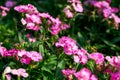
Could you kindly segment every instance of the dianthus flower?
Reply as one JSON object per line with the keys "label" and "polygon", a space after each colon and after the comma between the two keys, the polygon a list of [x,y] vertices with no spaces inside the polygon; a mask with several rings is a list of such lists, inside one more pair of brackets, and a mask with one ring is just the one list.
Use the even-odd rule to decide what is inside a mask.
{"label": "dianthus flower", "polygon": [[62,74],[68,78],[68,80],[71,80],[71,77],[76,71],[75,67],[74,69],[70,70],[72,69],[64,69],[62,70]]}
{"label": "dianthus flower", "polygon": [[118,68],[120,65],[120,56],[112,56],[112,59],[110,56],[106,56],[105,59],[113,66]]}
{"label": "dianthus flower", "polygon": [[111,73],[111,75],[110,80],[120,80],[120,72],[113,72],[115,73]]}
{"label": "dianthus flower", "polygon": [[7,15],[7,13],[10,9],[6,7],[2,6],[0,6],[0,16],[4,16],[3,17]]}
{"label": "dianthus flower", "polygon": [[102,53],[100,53],[96,52],[98,53],[93,53],[88,55],[89,58],[95,60],[96,64],[102,64],[104,61],[104,57]]}
{"label": "dianthus flower", "polygon": [[18,51],[18,55],[20,58],[20,62],[26,64],[30,64],[31,61],[37,62],[41,60],[42,60],[42,56],[41,53],[40,53],[33,51],[28,52],[30,51],[19,50],[21,51]]}
{"label": "dianthus flower", "polygon": [[70,55],[75,54],[77,52],[78,48],[77,44],[76,46],[76,41],[68,37],[64,36],[63,37],[59,39],[60,40],[56,43],[56,47],[63,47],[64,49],[65,54]]}
{"label": "dianthus flower", "polygon": [[29,77],[28,76],[28,73],[26,73],[26,70],[22,68],[18,68],[20,69],[12,69],[11,72],[13,75],[21,76],[25,78]]}
{"label": "dianthus flower", "polygon": [[31,58],[25,55],[24,55],[20,58],[20,62],[26,64],[30,64],[31,60],[32,62]]}
{"label": "dianthus flower", "polygon": [[32,30],[38,31],[40,28],[40,24],[42,23],[39,15],[35,14],[26,14],[26,18],[24,20],[22,17],[21,21],[23,25],[26,25],[26,28]]}
{"label": "dianthus flower", "polygon": [[0,46],[0,52],[1,56],[4,56],[4,52],[8,50],[4,47]]}
{"label": "dianthus flower", "polygon": [[77,53],[76,51],[76,54],[74,56],[74,61],[77,63],[86,64],[88,60],[88,58],[86,54],[87,54],[87,51],[82,48],[83,49],[79,49]]}
{"label": "dianthus flower", "polygon": [[69,6],[65,7],[63,11],[68,18],[72,18],[74,14],[71,12]]}
{"label": "dianthus flower", "polygon": [[85,68],[82,68],[81,70],[75,73],[74,72],[75,77],[79,80],[98,80],[96,76],[93,74],[92,73],[89,69]]}
{"label": "dianthus flower", "polygon": [[78,12],[83,12],[83,8],[81,2],[78,0],[68,0],[68,2],[72,3],[72,5],[75,11]]}
{"label": "dianthus flower", "polygon": [[36,51],[31,51],[27,53],[26,56],[29,56],[27,57],[32,58],[30,59],[36,62],[41,61],[39,60],[43,60],[42,59],[41,53],[35,52]]}
{"label": "dianthus flower", "polygon": [[6,67],[3,74],[5,75],[7,80],[11,80],[11,76],[10,73],[14,75],[21,76],[25,78],[29,77],[28,76],[28,74],[25,69],[21,68],[17,69],[12,69],[8,66],[9,67]]}
{"label": "dianthus flower", "polygon": [[4,56],[7,57],[14,56],[12,57],[17,56],[17,50],[15,49],[11,49],[9,50],[8,50],[4,52]]}
{"label": "dianthus flower", "polygon": [[117,30],[119,27],[120,19],[117,15],[113,14],[111,14],[110,18],[113,18],[114,22],[114,24]]}
{"label": "dianthus flower", "polygon": [[30,13],[28,14],[38,13],[38,12],[37,8],[32,5],[33,4],[29,4],[27,5],[21,5],[14,7],[14,11],[15,10],[21,13]]}

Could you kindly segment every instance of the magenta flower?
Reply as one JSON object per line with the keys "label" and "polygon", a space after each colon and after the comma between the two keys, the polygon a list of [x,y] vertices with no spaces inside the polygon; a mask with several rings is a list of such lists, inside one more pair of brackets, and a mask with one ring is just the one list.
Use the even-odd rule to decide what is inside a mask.
{"label": "magenta flower", "polygon": [[74,69],[70,70],[72,69],[64,69],[62,70],[62,74],[65,76],[69,76],[74,74],[76,71],[75,67]]}
{"label": "magenta flower", "polygon": [[98,80],[98,78],[93,74],[92,74],[89,80]]}
{"label": "magenta flower", "polygon": [[26,64],[30,64],[31,60],[32,62],[31,58],[25,55],[24,55],[20,58],[20,62]]}
{"label": "magenta flower", "polygon": [[65,54],[70,55],[75,54],[78,50],[78,46],[76,45],[76,41],[68,37],[64,36],[63,37],[59,39],[60,40],[56,43],[56,47],[63,47]]}
{"label": "magenta flower", "polygon": [[74,73],[75,77],[79,80],[89,80],[90,78],[91,73],[92,74],[90,70],[86,68],[82,68],[79,72]]}
{"label": "magenta flower", "polygon": [[86,64],[88,60],[88,58],[86,54],[88,54],[86,53],[88,52],[83,49],[79,49],[78,51],[74,56],[74,61],[77,63]]}
{"label": "magenta flower", "polygon": [[78,80],[98,80],[96,76],[93,74],[92,74],[90,70],[86,68],[82,68],[81,70],[75,73],[74,74],[77,79]]}
{"label": "magenta flower", "polygon": [[56,44],[56,47],[64,47],[66,43],[67,44],[72,43],[72,44],[76,44],[76,41],[71,38],[67,37],[68,36],[64,36],[60,38]]}
{"label": "magenta flower", "polygon": [[72,69],[64,69],[62,70],[62,74],[68,78],[68,80],[71,80],[71,77],[76,71],[75,67],[74,69],[70,70]]}
{"label": "magenta flower", "polygon": [[10,56],[14,57],[17,56],[17,50],[15,49],[11,49],[4,52],[4,54],[5,57],[10,57]]}
{"label": "magenta flower", "polygon": [[112,58],[109,57],[111,56],[106,56],[105,59],[113,66],[118,68],[120,65],[120,56],[112,56]]}
{"label": "magenta flower", "polygon": [[29,4],[27,5],[21,5],[14,7],[14,11],[15,10],[21,13],[30,13],[28,14],[38,13],[38,12],[37,8],[32,5],[33,4]]}
{"label": "magenta flower", "polygon": [[70,55],[75,54],[78,50],[78,46],[76,44],[72,43],[67,43],[69,44],[65,44],[64,49],[65,54]]}
{"label": "magenta flower", "polygon": [[102,53],[100,53],[96,52],[98,53],[93,53],[88,55],[89,58],[95,60],[96,64],[102,64],[104,61],[104,57]]}
{"label": "magenta flower", "polygon": [[115,72],[111,74],[110,80],[120,80],[120,72]]}

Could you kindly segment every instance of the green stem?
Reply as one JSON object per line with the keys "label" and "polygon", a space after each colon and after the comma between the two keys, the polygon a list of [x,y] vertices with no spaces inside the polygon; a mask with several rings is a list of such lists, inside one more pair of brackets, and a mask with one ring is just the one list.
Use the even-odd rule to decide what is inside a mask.
{"label": "green stem", "polygon": [[19,77],[18,75],[17,80],[20,80],[20,76]]}
{"label": "green stem", "polygon": [[5,80],[5,74],[2,74],[2,80]]}

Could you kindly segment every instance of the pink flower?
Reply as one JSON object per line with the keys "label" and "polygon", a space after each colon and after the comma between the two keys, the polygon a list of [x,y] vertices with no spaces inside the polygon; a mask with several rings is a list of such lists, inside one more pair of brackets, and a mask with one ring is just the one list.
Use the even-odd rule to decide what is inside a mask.
{"label": "pink flower", "polygon": [[6,17],[7,13],[10,9],[6,7],[2,6],[0,6],[0,12],[1,10],[0,15],[4,17],[5,15]]}
{"label": "pink flower", "polygon": [[0,52],[1,56],[4,56],[4,53],[8,50],[4,47],[0,46]]}
{"label": "pink flower", "polygon": [[36,42],[36,38],[29,38],[27,39],[31,42]]}
{"label": "pink flower", "polygon": [[109,8],[110,8],[110,6],[108,2],[104,1],[97,1],[99,2],[94,2],[93,6],[94,6],[100,9]]}
{"label": "pink flower", "polygon": [[60,24],[53,24],[51,28],[50,28],[52,36],[53,35],[57,35],[60,31]]}
{"label": "pink flower", "polygon": [[113,18],[116,29],[120,28],[119,27],[120,19],[117,15],[113,14],[112,13],[111,18]]}
{"label": "pink flower", "polygon": [[35,24],[33,23],[27,23],[26,28],[31,30],[38,31],[40,28],[40,26],[35,26]]}
{"label": "pink flower", "polygon": [[72,3],[72,5],[75,11],[78,12],[83,12],[83,8],[81,2],[78,0],[68,0],[68,2]]}
{"label": "pink flower", "polygon": [[77,79],[78,80],[98,80],[96,76],[93,74],[92,74],[90,70],[86,68],[82,68],[81,70],[75,73],[74,74]]}
{"label": "pink flower", "polygon": [[21,57],[26,54],[27,54],[27,51],[23,50],[18,50],[17,54],[20,58]]}
{"label": "pink flower", "polygon": [[41,53],[35,52],[36,51],[31,51],[26,54],[29,58],[32,58],[30,59],[36,62],[40,61],[41,59],[42,61],[42,57]]}
{"label": "pink flower", "polygon": [[64,47],[66,43],[67,44],[72,43],[72,44],[76,44],[76,41],[71,38],[67,37],[68,36],[65,36],[61,37],[58,41],[57,43],[56,41],[56,47]]}
{"label": "pink flower", "polygon": [[22,17],[21,21],[23,25],[26,25],[27,23],[25,19],[23,18]]}
{"label": "pink flower", "polygon": [[60,40],[56,43],[56,47],[63,47],[64,49],[65,54],[70,55],[75,54],[78,50],[78,46],[76,45],[76,41],[68,37],[64,36],[63,37],[59,39]]}
{"label": "pink flower", "polygon": [[74,74],[76,71],[75,67],[74,69],[70,70],[72,69],[64,69],[62,70],[62,74],[65,76],[69,76]]}
{"label": "pink flower", "polygon": [[72,18],[74,14],[71,12],[69,6],[65,7],[63,11],[68,18]]}
{"label": "pink flower", "polygon": [[96,64],[102,64],[104,61],[104,57],[102,53],[100,53],[96,52],[98,53],[93,53],[88,55],[89,58],[95,60]]}
{"label": "pink flower", "polygon": [[61,24],[61,30],[65,30],[71,27],[67,24]]}
{"label": "pink flower", "polygon": [[83,8],[80,2],[78,3],[72,3],[72,5],[75,11],[78,12],[83,12]]}
{"label": "pink flower", "polygon": [[28,13],[33,14],[34,13],[38,13],[38,12],[37,8],[32,5],[33,4],[30,4],[26,5],[21,5],[14,7],[14,11],[15,10],[21,13]]}
{"label": "pink flower", "polygon": [[10,74],[6,74],[5,76],[7,80],[11,80],[11,75]]}
{"label": "pink flower", "polygon": [[77,63],[86,64],[88,60],[88,56],[87,58],[86,53],[88,52],[83,49],[80,50],[79,48],[78,52],[74,55],[74,61]]}
{"label": "pink flower", "polygon": [[39,16],[43,18],[50,18],[51,16],[47,13],[39,13]]}
{"label": "pink flower", "polygon": [[75,73],[74,72],[75,77],[79,80],[89,80],[90,78],[91,73],[92,74],[90,70],[86,68],[82,68],[79,72]]}
{"label": "pink flower", "polygon": [[92,74],[89,80],[98,80],[98,78],[93,74]]}
{"label": "pink flower", "polygon": [[111,56],[106,56],[105,58],[111,65],[115,67],[119,67],[120,65],[120,56],[112,56],[112,58],[109,57]]}
{"label": "pink flower", "polygon": [[65,54],[70,55],[75,54],[78,50],[78,46],[76,44],[72,43],[67,43],[69,44],[65,44],[64,49]]}
{"label": "pink flower", "polygon": [[68,78],[68,80],[71,80],[71,77],[76,71],[75,67],[74,69],[70,70],[72,69],[64,69],[62,70],[62,74]]}
{"label": "pink flower", "polygon": [[21,76],[25,78],[29,77],[28,76],[28,73],[26,73],[26,70],[22,68],[18,68],[20,69],[12,69],[11,73],[14,75]]}

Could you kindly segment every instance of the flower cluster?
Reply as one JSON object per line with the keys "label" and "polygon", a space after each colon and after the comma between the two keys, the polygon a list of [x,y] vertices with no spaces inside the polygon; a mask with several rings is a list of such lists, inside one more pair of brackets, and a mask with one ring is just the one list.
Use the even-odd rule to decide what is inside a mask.
{"label": "flower cluster", "polygon": [[73,55],[74,57],[74,61],[77,63],[85,64],[86,63],[88,58],[87,57],[87,51],[82,48],[80,50],[76,44],[76,41],[68,37],[64,36],[57,41],[59,42],[56,42],[56,47],[63,47],[65,54],[69,55]]}
{"label": "flower cluster", "polygon": [[[81,2],[78,0],[67,0],[68,3],[71,3],[73,10],[75,10],[77,12],[83,12],[83,8]],[[64,9],[63,11],[68,18],[72,18],[74,15],[74,13],[72,11],[71,6],[67,5]]]}
{"label": "flower cluster", "polygon": [[0,6],[0,16],[4,17],[5,15],[6,17],[7,13],[10,9],[6,7],[2,6]]}
{"label": "flower cluster", "polygon": [[112,59],[110,56],[106,56],[105,58],[110,64],[118,69],[119,69],[120,63],[120,56],[112,56]]}
{"label": "flower cluster", "polygon": [[[106,56],[105,59],[103,54],[98,52],[89,54],[87,51],[82,48],[80,50],[76,44],[76,41],[68,37],[64,36],[62,37],[57,41],[59,42],[56,42],[56,47],[63,47],[63,49],[65,53],[65,54],[69,55],[73,55],[74,61],[74,62],[82,64],[86,64],[90,58],[91,59],[94,60],[97,65],[102,65],[103,63],[103,61],[106,65],[108,63],[104,61],[106,61],[108,61],[110,64],[114,69],[112,72],[112,70],[108,68],[109,70],[110,71],[106,70],[104,71],[107,72],[111,75],[111,80],[114,80],[113,77],[117,77],[114,79],[120,78],[120,76],[116,73],[120,73],[118,72],[114,72],[114,70],[115,70],[119,71],[120,61],[120,57],[118,56],[113,56],[111,59],[110,56]],[[66,76],[67,76],[68,80],[71,80],[72,77],[70,77],[74,74],[75,77],[79,80],[98,80],[95,75],[91,75],[91,71],[85,68],[81,69],[80,71],[76,73],[75,69],[72,70],[68,69],[65,70],[64,68],[62,71],[63,75]],[[117,74],[119,76],[116,76]],[[114,75],[115,73],[116,75]],[[86,78],[85,76],[86,74]]]}
{"label": "flower cluster", "polygon": [[8,50],[4,47],[0,46],[0,53],[2,57],[14,57],[17,59],[15,60],[20,60],[20,62],[26,64],[30,64],[31,61],[38,62],[41,60],[42,60],[42,56],[41,53],[40,53],[33,51],[31,51],[20,50],[12,49]]}
{"label": "flower cluster", "polygon": [[70,28],[70,26],[66,24],[61,22],[59,18],[54,18],[47,13],[40,13],[33,5],[29,4],[28,5],[24,5],[16,6],[14,9],[19,12],[21,13],[25,13],[25,18],[22,18],[21,20],[22,24],[26,26],[26,28],[31,30],[38,31],[39,30],[41,25],[42,25],[42,19],[46,19],[48,24],[45,25],[47,26],[52,26],[49,28],[51,32],[51,34],[55,35],[59,33],[61,29],[62,30],[67,30],[65,29]]}
{"label": "flower cluster", "polygon": [[92,53],[88,55],[89,58],[95,60],[96,62],[96,64],[102,64],[104,61],[104,55],[101,53]]}
{"label": "flower cluster", "polygon": [[71,70],[69,69],[63,69],[62,72],[64,76],[67,76],[68,80],[72,80],[72,75],[74,75],[77,79],[78,80],[98,80],[96,76],[93,74],[92,73],[89,69],[85,68],[83,68],[79,71],[77,73],[75,69]]}
{"label": "flower cluster", "polygon": [[115,14],[120,11],[119,10],[119,9],[115,7],[111,7],[110,4],[111,1],[95,1],[91,4],[95,7],[98,8],[98,13],[101,13],[102,12],[104,17],[106,18],[104,19],[110,19],[114,20],[114,24],[116,29],[118,29],[119,24],[120,22],[120,18]]}

